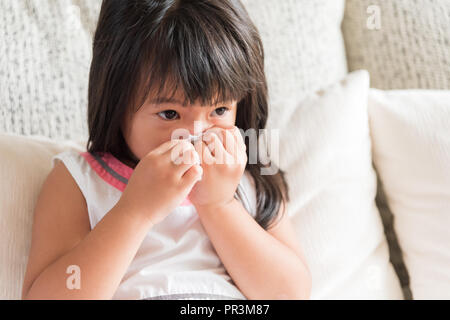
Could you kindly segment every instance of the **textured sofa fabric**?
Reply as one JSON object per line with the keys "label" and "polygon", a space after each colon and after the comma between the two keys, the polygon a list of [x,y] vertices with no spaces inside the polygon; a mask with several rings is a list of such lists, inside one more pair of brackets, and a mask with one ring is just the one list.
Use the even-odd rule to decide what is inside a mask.
{"label": "textured sofa fabric", "polygon": [[[368,70],[371,75],[372,87],[382,89],[410,89],[414,88],[429,89],[450,89],[450,1],[446,0],[347,0],[343,26],[343,31],[346,45],[349,69],[356,70],[363,68]],[[373,19],[379,19],[379,24],[376,23]]]}
{"label": "textured sofa fabric", "polygon": [[[13,1],[0,1],[0,78],[0,132],[27,135],[40,135],[60,139],[83,139],[87,137],[87,120],[86,116],[88,77],[91,55],[92,38],[101,4],[100,0],[17,0]],[[242,0],[263,37],[266,55],[266,69],[274,118],[284,107],[276,104],[281,98],[315,89],[338,80],[347,73],[345,49],[340,27],[344,9],[344,0],[282,0]]]}
{"label": "textured sofa fabric", "polygon": [[100,1],[82,0],[27,0],[11,1],[0,1],[0,132],[27,135],[40,135],[56,139],[79,139],[87,137],[87,81],[91,56],[92,36],[97,18]]}

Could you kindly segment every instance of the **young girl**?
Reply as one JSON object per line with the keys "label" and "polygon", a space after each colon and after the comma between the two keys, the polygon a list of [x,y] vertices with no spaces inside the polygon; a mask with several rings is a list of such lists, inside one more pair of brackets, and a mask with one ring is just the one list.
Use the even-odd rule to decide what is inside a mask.
{"label": "young girl", "polygon": [[[284,213],[288,196],[288,189],[282,172],[272,175],[261,175],[262,164],[248,161],[251,147],[238,130],[264,129],[268,115],[267,86],[264,71],[264,52],[258,32],[239,0],[104,0],[95,35],[89,85],[88,121],[90,134],[86,153],[67,151],[53,157],[54,168],[43,185],[35,210],[32,243],[23,288],[23,299],[308,299],[311,291],[311,276],[288,217]],[[176,129],[183,129],[192,135],[203,134],[193,145],[185,139],[171,139]],[[193,161],[174,162],[175,147]],[[223,163],[217,157],[219,153],[235,161]]]}

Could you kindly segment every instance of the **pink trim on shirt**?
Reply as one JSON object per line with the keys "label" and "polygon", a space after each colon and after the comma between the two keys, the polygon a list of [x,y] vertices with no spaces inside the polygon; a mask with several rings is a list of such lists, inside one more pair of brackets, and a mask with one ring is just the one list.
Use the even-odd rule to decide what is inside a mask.
{"label": "pink trim on shirt", "polygon": [[[121,181],[115,177],[102,166],[97,160],[97,159],[88,152],[80,152],[80,154],[88,163],[93,170],[106,182],[112,186],[116,188],[122,192],[125,190],[127,184]],[[134,169],[126,165],[109,153],[99,153],[98,155],[114,172],[127,180],[129,180],[134,170]],[[193,205],[187,197],[180,205],[183,206],[188,206]]]}

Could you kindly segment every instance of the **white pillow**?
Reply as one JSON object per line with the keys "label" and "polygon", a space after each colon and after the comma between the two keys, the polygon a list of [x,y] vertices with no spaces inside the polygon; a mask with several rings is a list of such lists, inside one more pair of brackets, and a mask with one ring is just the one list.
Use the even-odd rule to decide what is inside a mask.
{"label": "white pillow", "polygon": [[45,179],[51,170],[51,159],[53,155],[69,149],[84,150],[82,142],[59,142],[40,137],[29,138],[12,135],[0,134],[0,221],[0,299],[20,299],[23,279],[25,274],[31,239],[34,207],[40,190]]}
{"label": "white pillow", "polygon": [[394,216],[394,225],[409,273],[411,290],[414,299],[450,299],[450,123],[450,91],[416,90],[383,91],[372,89],[370,93],[369,113],[373,144],[374,161],[385,189],[387,201]]}
{"label": "white pillow", "polygon": [[365,71],[358,71],[350,74],[341,81],[300,101],[285,100],[286,109],[293,111],[272,125],[272,129],[280,129],[280,167],[286,171],[291,197],[288,209],[312,273],[312,299],[403,299],[400,283],[390,262],[387,242],[384,233],[381,219],[374,201],[376,193],[376,175],[372,167],[367,105],[369,82],[369,74]]}

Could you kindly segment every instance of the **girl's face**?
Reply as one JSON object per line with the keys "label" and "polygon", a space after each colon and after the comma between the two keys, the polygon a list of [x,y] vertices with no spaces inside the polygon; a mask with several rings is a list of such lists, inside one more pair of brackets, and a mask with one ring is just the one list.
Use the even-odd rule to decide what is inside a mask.
{"label": "girl's face", "polygon": [[215,106],[211,105],[206,106],[202,106],[198,104],[187,106],[182,105],[183,100],[179,95],[175,95],[171,102],[167,98],[162,101],[155,101],[150,98],[145,103],[136,113],[128,112],[123,125],[123,135],[128,146],[135,156],[140,160],[151,151],[166,142],[171,140],[173,132],[178,129],[183,129],[188,131],[192,135],[196,135],[205,131],[213,127],[228,128],[235,126],[237,107],[237,101],[232,101]]}

